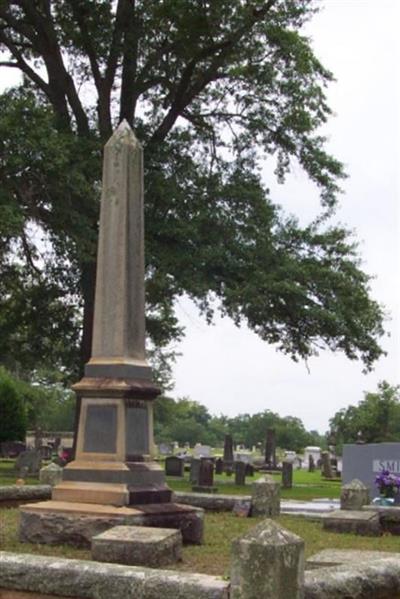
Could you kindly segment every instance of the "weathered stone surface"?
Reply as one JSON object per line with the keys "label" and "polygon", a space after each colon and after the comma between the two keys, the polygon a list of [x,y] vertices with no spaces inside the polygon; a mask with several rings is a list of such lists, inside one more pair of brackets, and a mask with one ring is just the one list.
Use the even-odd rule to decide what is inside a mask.
{"label": "weathered stone surface", "polygon": [[356,565],[352,564],[345,566],[321,568],[305,572],[305,599],[394,599],[400,595],[400,560],[389,558]]}
{"label": "weathered stone surface", "polygon": [[312,569],[321,567],[338,566],[342,565],[345,566],[354,564],[357,565],[379,560],[384,559],[395,559],[400,563],[400,553],[365,550],[350,550],[327,549],[321,551],[307,559],[306,564],[306,569]]}
{"label": "weathered stone surface", "polygon": [[58,465],[54,463],[50,463],[50,464],[42,468],[39,473],[39,479],[42,484],[47,485],[53,486],[57,484],[62,481],[63,473],[63,469]]}
{"label": "weathered stone surface", "polygon": [[51,498],[51,486],[47,485],[25,485],[21,486],[17,485],[9,485],[5,486],[0,486],[0,502],[14,501],[18,501],[45,500]]}
{"label": "weathered stone surface", "polygon": [[263,515],[267,516],[277,516],[280,512],[280,483],[275,481],[272,477],[267,475],[252,483],[252,516],[259,516]]}
{"label": "weathered stone surface", "polygon": [[19,476],[23,477],[27,475],[37,475],[41,467],[42,459],[39,451],[35,450],[27,450],[20,453],[17,458],[15,465],[15,469],[19,474]]}
{"label": "weathered stone surface", "polygon": [[234,463],[235,480],[235,485],[245,485],[246,467],[246,463],[241,461],[238,461]]}
{"label": "weathered stone surface", "polygon": [[282,488],[286,488],[291,489],[293,485],[293,464],[292,462],[284,461],[282,464]]}
{"label": "weathered stone surface", "polygon": [[216,494],[218,495],[204,493],[200,494],[194,493],[174,492],[174,496],[177,501],[182,504],[185,504],[211,511],[232,511],[237,503],[243,501],[251,501],[251,496],[247,495],[240,495]]}
{"label": "weathered stone surface", "polygon": [[173,563],[180,560],[182,556],[182,536],[179,530],[159,528],[155,528],[132,526],[116,526],[92,538],[92,560],[130,565],[141,565],[151,567],[159,567]]}
{"label": "weathered stone surface", "polygon": [[383,532],[388,532],[394,535],[400,535],[400,507],[395,507],[372,505],[363,506],[362,510],[370,513],[374,513],[378,514],[381,527]]}
{"label": "weathered stone surface", "polygon": [[341,510],[359,510],[365,505],[369,505],[369,490],[361,481],[357,479],[353,479],[350,483],[342,486],[340,499],[341,505]]}
{"label": "weathered stone surface", "polygon": [[22,590],[87,599],[190,599],[228,599],[228,583],[216,577],[197,574],[158,570],[140,567],[76,560],[0,552],[0,588]]}
{"label": "weathered stone surface", "polygon": [[232,545],[231,570],[231,599],[298,599],[303,598],[304,562],[304,541],[292,533],[284,529],[274,521],[267,519],[256,526],[242,537],[234,541]]}
{"label": "weathered stone surface", "polygon": [[20,538],[22,542],[57,544],[63,543],[80,547],[90,547],[92,537],[118,525],[152,526],[156,527],[180,529],[184,543],[202,544],[203,540],[204,528],[204,511],[200,508],[172,503],[139,505],[135,508],[106,506],[91,504],[85,504],[49,501],[38,504],[29,504],[21,507]]}
{"label": "weathered stone surface", "polygon": [[322,475],[326,478],[333,478],[333,472],[330,459],[330,454],[328,451],[324,451],[321,453],[322,467]]}
{"label": "weathered stone surface", "polygon": [[381,533],[381,528],[378,514],[372,512],[344,510],[338,510],[322,516],[323,529],[334,532],[343,533],[350,533],[368,536],[379,536]]}

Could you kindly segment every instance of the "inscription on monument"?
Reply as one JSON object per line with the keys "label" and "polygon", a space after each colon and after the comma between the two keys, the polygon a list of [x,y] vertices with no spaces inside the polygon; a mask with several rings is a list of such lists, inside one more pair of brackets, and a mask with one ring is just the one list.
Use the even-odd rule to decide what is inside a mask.
{"label": "inscription on monument", "polygon": [[84,442],[84,452],[103,453],[116,453],[117,417],[117,407],[114,405],[88,405],[86,413],[86,418]]}
{"label": "inscription on monument", "polygon": [[126,449],[127,455],[137,455],[149,453],[149,449],[148,444],[149,444],[148,433],[149,428],[148,423],[148,411],[146,407],[128,407],[126,413]]}

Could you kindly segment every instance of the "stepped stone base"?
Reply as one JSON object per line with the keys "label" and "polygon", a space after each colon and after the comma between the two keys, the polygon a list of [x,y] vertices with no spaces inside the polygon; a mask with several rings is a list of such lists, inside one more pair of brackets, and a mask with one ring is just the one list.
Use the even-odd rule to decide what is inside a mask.
{"label": "stepped stone base", "polygon": [[184,543],[200,544],[203,542],[204,510],[190,506],[173,503],[164,503],[117,507],[108,505],[72,502],[47,501],[21,506],[20,511],[21,518],[19,535],[22,542],[53,544],[67,544],[79,547],[90,547],[92,537],[118,525],[124,525],[145,526],[177,529],[181,531]]}
{"label": "stepped stone base", "polygon": [[54,501],[69,502],[103,504],[108,504],[116,506],[123,506],[129,504],[129,491],[125,484],[64,481],[55,486],[52,493],[52,498]]}

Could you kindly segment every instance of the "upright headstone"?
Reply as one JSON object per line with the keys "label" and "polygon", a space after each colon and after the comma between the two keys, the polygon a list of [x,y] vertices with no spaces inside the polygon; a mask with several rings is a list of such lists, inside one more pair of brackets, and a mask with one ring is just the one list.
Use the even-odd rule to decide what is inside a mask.
{"label": "upright headstone", "polygon": [[310,472],[314,472],[315,470],[315,464],[314,457],[311,455],[309,455],[308,464],[308,471]]}
{"label": "upright headstone", "polygon": [[304,599],[304,541],[299,537],[288,531],[272,520],[266,519],[251,529],[243,536],[235,540],[232,545],[231,573],[230,578],[231,584],[230,599],[253,599],[257,598],[274,599]]}
{"label": "upright headstone", "polygon": [[241,461],[237,461],[234,463],[235,479],[235,485],[245,485],[246,465],[246,463]]}
{"label": "upright headstone", "polygon": [[198,485],[199,483],[200,460],[201,459],[198,459],[192,458],[191,462],[190,463],[190,482],[194,485]]}
{"label": "upright headstone", "polygon": [[291,489],[293,485],[293,462],[283,461],[282,466],[282,488],[284,488]]}
{"label": "upright headstone", "polygon": [[269,428],[266,433],[265,454],[265,461],[268,468],[275,469],[277,464],[276,461],[276,436],[275,429]]}
{"label": "upright headstone", "polygon": [[15,464],[15,468],[20,478],[24,478],[27,476],[38,476],[42,463],[42,459],[39,450],[34,449],[21,452],[18,456]]}
{"label": "upright headstone", "polygon": [[230,434],[226,434],[224,439],[224,443],[223,460],[224,464],[228,464],[230,467],[233,463],[234,458],[233,453],[233,440],[231,435]]}
{"label": "upright headstone", "polygon": [[253,477],[254,475],[254,467],[252,464],[248,463],[246,465],[245,472],[245,476],[248,476]]}
{"label": "upright headstone", "polygon": [[212,460],[205,458],[201,458],[200,462],[198,478],[198,483],[192,486],[193,491],[212,493],[217,491],[217,487],[214,487],[214,482],[213,478],[214,474],[214,465]]}
{"label": "upright headstone", "polygon": [[217,458],[215,462],[215,473],[218,474],[222,474],[223,472],[223,461],[221,458]]}
{"label": "upright headstone", "polygon": [[[121,505],[147,502],[146,489],[157,488],[163,498],[167,489],[163,469],[151,459],[154,455],[153,430],[153,401],[160,391],[152,381],[151,369],[147,362],[145,348],[144,243],[143,176],[143,154],[141,146],[127,122],[123,121],[104,147],[103,178],[99,232],[95,299],[91,358],[86,365],[84,378],[73,387],[81,402],[75,461],[65,467],[63,475],[64,481],[53,489],[53,499],[85,502],[87,483],[101,483],[107,486],[107,501],[99,497],[99,502]],[[154,492],[149,495],[154,502]],[[88,491],[92,497],[93,490]]]}
{"label": "upright headstone", "polygon": [[331,463],[330,454],[328,451],[324,451],[321,453],[322,465],[322,473],[323,477],[328,478],[330,478],[329,479],[334,477],[332,468]]}
{"label": "upright headstone", "polygon": [[180,477],[184,476],[184,460],[177,456],[168,456],[165,460],[165,474],[169,476],[173,476]]}

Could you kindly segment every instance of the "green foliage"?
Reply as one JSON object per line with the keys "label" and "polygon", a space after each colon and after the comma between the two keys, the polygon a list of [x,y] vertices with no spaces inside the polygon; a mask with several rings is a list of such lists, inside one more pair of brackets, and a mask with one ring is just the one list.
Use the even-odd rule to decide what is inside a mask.
{"label": "green foliage", "polygon": [[[369,296],[369,278],[360,270],[356,246],[347,230],[329,224],[328,218],[336,203],[343,166],[325,150],[325,139],[317,132],[331,114],[323,89],[334,77],[320,63],[300,28],[316,11],[313,0],[259,0],[165,1],[151,0],[14,2],[7,0],[0,3],[0,49],[5,51],[3,65],[19,68],[24,75],[23,86],[0,97],[0,298],[0,358],[26,378],[56,370],[62,377],[75,376],[90,353],[94,287],[101,148],[120,119],[127,118],[145,147],[147,330],[157,354],[182,334],[174,313],[174,300],[187,293],[210,321],[216,304],[237,323],[244,322],[262,338],[295,359],[306,359],[322,348],[343,351],[351,359],[361,359],[368,370],[383,352],[377,341],[382,332],[383,311]],[[293,164],[300,164],[320,191],[324,214],[306,229],[284,216],[260,181],[260,160],[273,160],[278,181],[283,181]],[[81,326],[84,334],[78,347]]]}
{"label": "green foliage", "polygon": [[244,444],[249,448],[258,444],[264,447],[267,428],[275,428],[277,445],[282,448],[289,450],[301,451],[308,445],[325,445],[325,441],[321,438],[317,432],[307,432],[300,419],[292,417],[281,417],[273,412],[267,411],[253,415],[241,414],[234,418],[229,418],[225,416],[211,416],[205,406],[185,398],[175,401],[170,398],[163,397],[156,400],[154,414],[154,434],[157,442],[176,441],[182,445],[187,442],[193,447],[198,442],[216,447],[222,447],[225,434],[231,433],[236,444]]}
{"label": "green foliage", "polygon": [[26,424],[26,417],[24,404],[17,385],[13,379],[4,368],[0,367],[0,419],[1,423],[0,430],[0,442],[21,440],[25,440]]}
{"label": "green foliage", "polygon": [[366,392],[363,399],[355,406],[350,406],[337,412],[330,421],[331,430],[335,430],[339,449],[343,443],[355,443],[359,432],[366,443],[374,443],[388,441],[400,441],[400,386],[390,386],[385,380],[378,384],[377,392]]}

